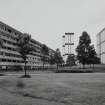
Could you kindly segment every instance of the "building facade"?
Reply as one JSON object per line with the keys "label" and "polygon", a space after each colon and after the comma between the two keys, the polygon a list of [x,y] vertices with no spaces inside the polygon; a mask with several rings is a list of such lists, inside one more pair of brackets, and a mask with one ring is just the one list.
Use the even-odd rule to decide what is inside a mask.
{"label": "building facade", "polygon": [[70,33],[69,32],[65,33],[62,37],[63,41],[62,50],[63,54],[63,58],[65,62],[65,64],[68,56],[68,55],[73,54],[75,53],[74,44],[74,33]]}
{"label": "building facade", "polygon": [[105,64],[105,28],[99,32],[96,36],[97,40],[97,46],[96,44],[97,48],[97,52],[98,56],[101,60],[101,63],[104,64]]}
{"label": "building facade", "polygon": [[[23,67],[24,66],[24,62],[20,54],[17,50],[19,47],[17,44],[17,42],[19,35],[23,35],[23,33],[18,31],[18,30],[15,29],[2,22],[0,22],[0,37],[3,41],[3,45],[0,49],[0,65],[2,69],[9,69],[14,66],[15,67],[19,66]],[[32,68],[40,67],[42,66],[41,55],[41,49],[42,43],[39,42],[33,39],[31,39],[30,44],[35,47],[36,51],[33,52],[29,55],[27,55],[27,62],[28,60],[27,66],[30,66],[32,70]],[[53,51],[50,47],[49,50],[50,54],[55,52],[54,51],[54,49]],[[45,66],[49,66],[49,62],[48,64],[47,62]]]}

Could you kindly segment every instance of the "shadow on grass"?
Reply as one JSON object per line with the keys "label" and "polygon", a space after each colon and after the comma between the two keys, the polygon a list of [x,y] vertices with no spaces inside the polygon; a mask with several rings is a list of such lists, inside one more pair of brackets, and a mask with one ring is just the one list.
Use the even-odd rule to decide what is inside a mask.
{"label": "shadow on grass", "polygon": [[19,78],[31,78],[31,75],[27,75],[29,74],[25,75],[23,75]]}
{"label": "shadow on grass", "polygon": [[5,76],[5,74],[1,73],[0,72],[0,76]]}
{"label": "shadow on grass", "polygon": [[23,88],[26,86],[24,82],[22,80],[18,80],[16,86],[17,87],[22,89]]}

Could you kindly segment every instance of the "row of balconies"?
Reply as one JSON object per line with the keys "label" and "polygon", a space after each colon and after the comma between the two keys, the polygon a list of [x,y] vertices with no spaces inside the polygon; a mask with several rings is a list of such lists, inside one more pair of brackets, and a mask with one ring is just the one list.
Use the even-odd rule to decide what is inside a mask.
{"label": "row of balconies", "polygon": [[37,44],[35,44],[31,42],[30,43],[30,44],[38,49],[42,48],[40,47],[41,46],[36,43]]}
{"label": "row of balconies", "polygon": [[[0,54],[1,56],[0,57],[3,58],[15,59],[22,60],[21,56],[17,51],[13,51],[6,49],[1,49]],[[41,61],[40,55],[39,57],[36,53],[36,57],[35,55],[28,55],[28,60],[35,61]]]}
{"label": "row of balconies", "polygon": [[28,60],[30,60],[33,61],[31,60],[36,61],[41,61],[41,58],[36,56],[28,55]]}
{"label": "row of balconies", "polygon": [[[0,58],[3,59],[18,60],[21,61],[23,60],[20,55],[19,55],[8,53],[1,52],[0,54]],[[27,61],[36,62],[41,62],[41,58],[40,57],[36,57],[31,55],[29,56],[28,54],[28,58]]]}
{"label": "row of balconies", "polygon": [[[18,65],[23,64],[24,66],[23,59],[21,57],[20,53],[18,52],[17,51],[18,46],[17,45],[17,40],[18,34],[15,34],[15,33],[14,29],[13,31],[11,27],[10,30],[8,26],[7,28],[3,29],[0,29],[0,36],[3,40],[4,42],[3,46],[0,50],[1,53],[0,54],[1,64],[4,65],[2,64],[7,65],[13,65],[13,64],[17,65],[20,64]],[[33,42],[30,42],[31,45],[35,47],[36,47],[37,51],[36,52],[32,52],[31,55],[28,55],[28,60],[27,58],[28,64],[29,65],[42,65],[41,58],[41,54],[40,50],[41,48],[41,44],[37,44],[37,42],[34,42],[34,39]]]}
{"label": "row of balconies", "polygon": [[[7,44],[11,44],[11,45],[18,45],[16,44],[17,43],[17,40],[15,40],[9,36],[8,35],[4,34],[1,35],[1,37],[4,40],[4,42],[6,42]],[[37,48],[38,51],[40,51],[40,49],[41,47],[38,44],[35,44],[31,42],[30,43],[33,46]],[[39,50],[38,50],[39,49]]]}
{"label": "row of balconies", "polygon": [[[0,51],[10,53],[18,55],[20,55],[20,53],[16,51],[16,49],[11,47],[7,47],[3,46],[2,50],[1,48]],[[40,56],[40,53],[36,52],[32,52],[32,55],[36,56]]]}
{"label": "row of balconies", "polygon": [[[15,60],[5,59],[0,59],[0,65],[24,65],[26,64],[22,61]],[[38,65],[42,66],[42,62],[29,62],[28,61],[27,66],[29,65],[30,66],[38,66]]]}
{"label": "row of balconies", "polygon": [[0,29],[0,33],[1,31],[4,37],[5,36],[14,40],[17,41],[18,36],[15,36],[15,35],[8,32],[4,30]]}
{"label": "row of balconies", "polygon": [[[1,49],[2,55],[0,55],[0,57],[2,60],[1,62],[5,63],[5,62],[11,62],[11,63],[20,63],[20,64],[23,63],[23,59],[21,58],[21,55],[17,51],[13,51],[10,49],[8,50],[7,47],[5,49]],[[28,55],[28,59],[27,60],[28,61],[28,65],[43,65],[41,64],[41,57],[39,53],[34,52],[34,54],[36,53],[36,55]],[[12,48],[10,47],[10,48]],[[39,55],[39,56],[38,55]],[[11,64],[10,65],[11,65]],[[18,65],[18,64],[17,65]]]}
{"label": "row of balconies", "polygon": [[[5,45],[9,47],[15,48],[16,46],[16,40],[14,40],[9,36],[5,34],[1,35],[1,38],[5,40],[4,41],[7,43]],[[41,48],[39,44],[35,44],[31,42],[30,43],[31,45],[37,48],[37,53],[40,53],[40,48]],[[15,51],[15,49],[12,50]],[[39,56],[41,55],[39,54],[38,54]],[[15,45],[15,46],[14,47],[14,45]]]}
{"label": "row of balconies", "polygon": [[[2,36],[1,38],[5,40],[4,43],[5,41],[4,46],[9,48],[4,48],[6,49],[14,51],[16,51],[16,47],[19,47],[15,44],[17,43],[11,39],[7,38]],[[36,53],[37,52],[38,56],[40,52],[40,49],[38,48],[37,47],[37,51],[36,50],[35,55]],[[34,45],[34,47],[35,47],[35,46]]]}
{"label": "row of balconies", "polygon": [[18,41],[16,40],[15,40],[9,36],[4,33],[0,33],[2,35],[0,36],[3,40],[4,39],[11,42],[16,43]]}

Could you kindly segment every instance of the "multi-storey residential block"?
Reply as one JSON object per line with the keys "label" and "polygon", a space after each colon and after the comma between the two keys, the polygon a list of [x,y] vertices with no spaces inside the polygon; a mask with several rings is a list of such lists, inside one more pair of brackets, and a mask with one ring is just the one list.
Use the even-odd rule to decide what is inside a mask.
{"label": "multi-storey residential block", "polygon": [[[0,22],[0,37],[3,41],[3,45],[0,49],[0,66],[5,69],[8,69],[14,66],[24,66],[24,63],[22,58],[21,57],[21,56],[17,50],[17,49],[19,46],[18,47],[17,42],[19,35],[23,35],[23,33],[18,31],[15,29],[7,25],[2,22]],[[31,53],[31,54],[26,56],[28,56],[27,62],[28,60],[27,66],[32,67],[30,68],[34,68],[42,66],[41,56],[41,52],[40,52],[42,44],[42,43],[39,42],[33,39],[31,39],[30,44],[35,47],[36,51]],[[54,50],[53,50],[49,48],[50,55],[52,53],[54,53]],[[46,63],[46,67],[47,66],[50,64]]]}
{"label": "multi-storey residential block", "polygon": [[101,63],[104,63],[105,65],[105,28],[96,35],[97,39],[97,53],[100,59],[101,59]]}

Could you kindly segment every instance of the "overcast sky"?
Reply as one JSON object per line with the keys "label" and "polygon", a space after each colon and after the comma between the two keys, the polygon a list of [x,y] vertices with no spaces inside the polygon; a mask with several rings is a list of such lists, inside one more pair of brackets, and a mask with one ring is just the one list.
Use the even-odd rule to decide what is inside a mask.
{"label": "overcast sky", "polygon": [[41,42],[46,44],[50,47],[54,49],[59,48],[61,48],[62,44],[62,34],[63,36],[65,32],[74,32],[75,34],[75,46],[76,46],[78,41],[78,37],[80,36],[83,31],[87,31],[90,35],[92,39],[92,41],[95,45],[96,39],[96,34],[100,31],[105,27],[105,0],[0,0],[0,21],[2,21],[7,24],[13,27],[22,32],[26,32],[31,34],[33,38]]}

